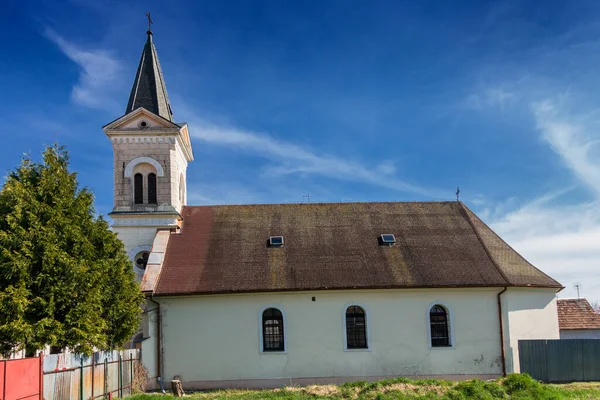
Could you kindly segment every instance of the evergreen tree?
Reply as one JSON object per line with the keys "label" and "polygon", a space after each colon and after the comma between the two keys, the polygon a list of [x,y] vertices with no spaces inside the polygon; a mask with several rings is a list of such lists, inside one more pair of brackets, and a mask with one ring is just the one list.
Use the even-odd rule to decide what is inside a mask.
{"label": "evergreen tree", "polygon": [[118,347],[130,338],[139,326],[142,297],[129,260],[122,244],[102,217],[95,217],[92,193],[85,188],[79,189],[76,174],[68,171],[69,157],[63,147],[55,145],[44,150],[42,163],[35,162],[29,157],[24,157],[20,166],[9,174],[0,192],[0,352],[5,354],[15,349],[25,349],[27,354],[31,354],[47,345],[70,348],[77,352],[90,353],[93,348],[106,349]]}

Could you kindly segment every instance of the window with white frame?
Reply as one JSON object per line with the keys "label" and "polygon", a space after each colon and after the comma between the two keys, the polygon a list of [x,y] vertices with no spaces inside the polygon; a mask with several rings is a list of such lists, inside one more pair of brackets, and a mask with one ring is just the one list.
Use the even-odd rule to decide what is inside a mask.
{"label": "window with white frame", "polygon": [[353,305],[346,308],[345,314],[346,346],[347,349],[368,349],[367,332],[367,322],[365,310],[361,307],[356,305]]}
{"label": "window with white frame", "polygon": [[436,304],[430,307],[429,312],[430,343],[431,347],[452,347],[450,332],[451,332],[450,325],[450,321],[448,309],[444,306],[439,304]]}
{"label": "window with white frame", "polygon": [[285,351],[284,338],[284,320],[282,312],[276,308],[268,308],[262,312],[262,352],[281,352]]}

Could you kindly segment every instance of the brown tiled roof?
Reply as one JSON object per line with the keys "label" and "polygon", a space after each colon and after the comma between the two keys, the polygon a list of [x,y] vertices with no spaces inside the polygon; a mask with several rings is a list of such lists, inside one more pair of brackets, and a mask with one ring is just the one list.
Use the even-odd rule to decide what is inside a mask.
{"label": "brown tiled roof", "polygon": [[594,310],[586,299],[561,299],[557,300],[559,324],[559,329],[564,330],[587,329],[600,329],[600,315],[594,312]]}
{"label": "brown tiled roof", "polygon": [[549,282],[551,281],[560,286],[558,283],[532,265],[503,240],[483,222],[469,209],[465,205],[463,207],[481,241],[487,250],[489,255],[501,271],[504,277],[511,283],[518,286],[536,285],[541,286],[553,286]]}
{"label": "brown tiled roof", "polygon": [[[183,229],[170,237],[156,294],[165,295],[339,289],[516,286],[534,286],[560,288],[560,284],[532,266],[498,237],[465,206],[457,202],[392,203],[352,203],[207,206],[183,207]],[[396,244],[390,247],[378,245],[379,235],[389,233],[396,235]],[[284,235],[285,245],[279,248],[267,247],[269,235]]]}

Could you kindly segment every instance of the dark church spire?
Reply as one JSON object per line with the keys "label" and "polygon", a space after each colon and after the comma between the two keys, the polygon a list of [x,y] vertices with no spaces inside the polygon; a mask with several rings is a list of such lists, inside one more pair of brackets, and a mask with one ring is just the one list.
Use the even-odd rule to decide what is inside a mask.
{"label": "dark church spire", "polygon": [[[146,32],[148,36],[143,51],[129,99],[126,111],[126,114],[140,107],[144,108],[172,122],[173,122],[173,117],[167,92],[156,49],[152,40],[153,33],[150,29]],[[149,22],[149,29],[151,21],[148,14]]]}

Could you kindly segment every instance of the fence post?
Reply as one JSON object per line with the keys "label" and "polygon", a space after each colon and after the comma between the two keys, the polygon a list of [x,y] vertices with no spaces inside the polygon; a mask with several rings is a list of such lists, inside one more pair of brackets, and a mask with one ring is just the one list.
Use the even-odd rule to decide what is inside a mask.
{"label": "fence post", "polygon": [[4,363],[3,380],[3,388],[2,399],[5,399],[6,395],[6,385],[7,387],[6,380],[7,361],[5,360],[0,361]]}
{"label": "fence post", "polygon": [[108,396],[108,375],[107,377],[108,371],[108,363],[107,358],[105,358],[104,363],[104,395],[106,399]]}
{"label": "fence post", "polygon": [[84,381],[83,372],[84,374],[83,366],[84,362],[83,360],[83,356],[80,356],[80,388],[79,386],[80,397],[79,395],[80,400],[84,400],[83,397],[83,387]]}
{"label": "fence post", "polygon": [[121,352],[119,352],[119,369],[118,367],[119,373],[119,380],[118,378],[119,386],[119,397],[122,398],[123,396],[123,388],[122,369],[122,359]]}
{"label": "fence post", "polygon": [[95,353],[92,354],[91,377],[91,399],[94,399],[94,390],[95,372]]}
{"label": "fence post", "polygon": [[44,384],[44,377],[43,362],[43,358],[44,354],[40,353],[40,364],[39,391],[39,400],[43,400]]}
{"label": "fence post", "polygon": [[130,388],[130,393],[128,394],[133,394],[133,357],[130,351]]}

